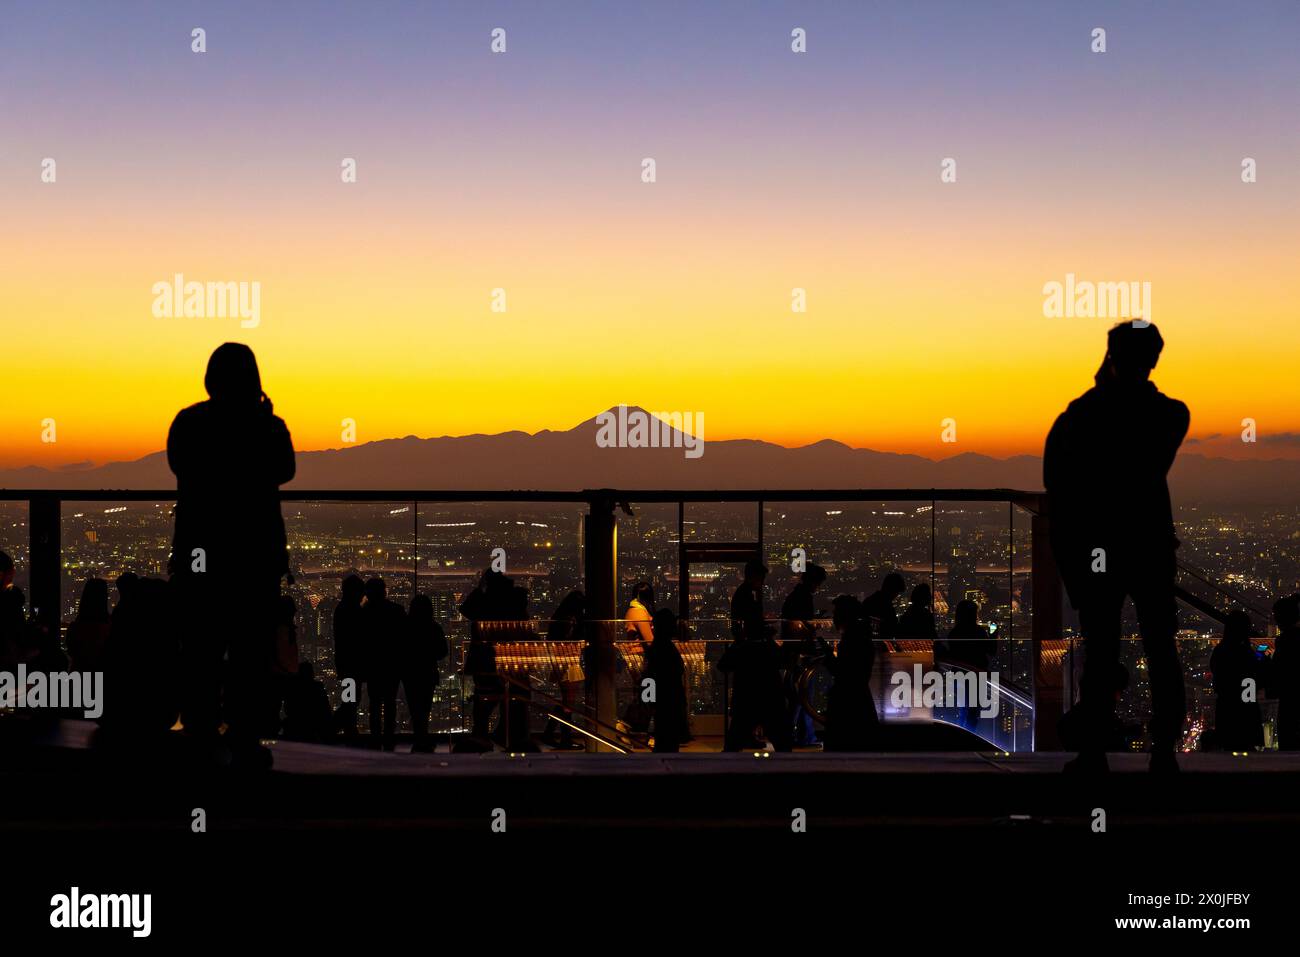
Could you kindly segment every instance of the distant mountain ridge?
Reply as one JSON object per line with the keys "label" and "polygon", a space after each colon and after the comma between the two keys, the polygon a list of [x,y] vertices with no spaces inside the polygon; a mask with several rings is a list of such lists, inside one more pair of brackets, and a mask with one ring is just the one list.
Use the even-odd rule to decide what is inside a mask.
{"label": "distant mountain ridge", "polygon": [[[599,426],[595,416],[567,431],[511,432],[430,438],[407,437],[380,440],[340,449],[298,452],[296,478],[286,489],[392,489],[575,490],[587,488],[669,489],[969,488],[1013,488],[1033,490],[1042,488],[1040,456],[1021,455],[1003,459],[968,452],[937,461],[916,455],[856,449],[830,439],[792,449],[755,439],[707,440],[703,456],[688,460],[682,448],[602,448],[595,442]],[[1177,501],[1242,505],[1295,504],[1300,498],[1300,462],[1280,459],[1241,461],[1180,453],[1170,477]],[[0,471],[0,488],[131,489],[174,489],[175,482],[162,451],[132,461],[52,470],[33,466]]]}

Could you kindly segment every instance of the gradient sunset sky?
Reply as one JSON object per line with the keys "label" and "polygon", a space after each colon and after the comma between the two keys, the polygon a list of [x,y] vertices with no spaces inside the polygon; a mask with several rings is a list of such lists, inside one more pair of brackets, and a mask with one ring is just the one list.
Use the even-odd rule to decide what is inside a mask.
{"label": "gradient sunset sky", "polygon": [[[0,404],[0,467],[103,462],[160,450],[176,410],[201,398],[206,356],[224,340],[253,346],[269,393],[301,449],[340,447],[340,421],[355,418],[359,439],[568,428],[615,404],[704,413],[707,439],[754,437],[794,446],[822,439],[925,455],[1038,453],[1051,419],[1092,381],[1110,320],[1043,317],[1043,283],[1064,278],[1149,281],[1167,350],[1154,379],[1192,407],[1194,448],[1240,457],[1300,456],[1300,55],[1300,3],[843,3],[0,3],[0,313],[4,314],[4,402]],[[191,280],[261,282],[261,326],[242,330],[237,319],[154,318],[152,286],[178,273]],[[1260,443],[1240,443],[1242,418],[1258,421]],[[508,53],[489,52],[491,28],[507,29]],[[808,313],[791,313],[791,288],[807,289]],[[807,29],[808,53],[790,52],[792,28]],[[359,182],[341,183],[342,158],[357,159]],[[957,183],[940,183],[942,158],[957,159]],[[942,419],[957,420],[958,443],[940,443]],[[190,52],[192,27],[207,30],[207,53]],[[1107,29],[1107,53],[1090,52],[1092,28]],[[1258,161],[1258,183],[1241,182],[1242,158]],[[658,182],[641,182],[641,158],[656,159]],[[41,183],[42,158],[57,160],[57,183]],[[506,289],[508,312],[490,311],[493,288]],[[40,442],[45,418],[57,421],[57,443]]]}

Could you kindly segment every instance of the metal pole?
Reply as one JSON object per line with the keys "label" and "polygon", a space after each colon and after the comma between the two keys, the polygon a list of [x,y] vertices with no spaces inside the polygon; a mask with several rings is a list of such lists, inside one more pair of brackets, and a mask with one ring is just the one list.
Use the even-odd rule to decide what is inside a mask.
{"label": "metal pole", "polygon": [[61,575],[60,552],[60,534],[61,504],[58,495],[34,495],[29,501],[29,566],[30,602],[33,616],[57,641],[61,619],[60,580]]}
{"label": "metal pole", "polygon": [[931,504],[931,571],[930,576],[931,598],[931,605],[930,610],[933,615],[934,612],[934,598],[936,571],[936,542],[937,536],[936,523],[937,503],[932,497]]}
{"label": "metal pole", "polygon": [[1062,638],[1062,585],[1050,542],[1050,524],[1044,501],[1032,517],[1031,536],[1033,614],[1031,631],[1034,703],[1034,750],[1057,750],[1060,746],[1057,724],[1064,706],[1060,671],[1050,677],[1043,668],[1043,642]]}
{"label": "metal pole", "polygon": [[[617,650],[613,643],[617,610],[617,522],[614,499],[603,496],[591,498],[589,514],[584,517],[585,565],[589,627],[588,641],[593,653],[589,655],[597,719],[608,726],[615,726],[617,719],[616,675]],[[594,741],[589,741],[589,749],[602,750]]]}
{"label": "metal pole", "polygon": [[690,615],[689,600],[689,564],[684,529],[684,502],[678,501],[678,523],[679,543],[678,566],[679,590],[679,620],[688,620]]}

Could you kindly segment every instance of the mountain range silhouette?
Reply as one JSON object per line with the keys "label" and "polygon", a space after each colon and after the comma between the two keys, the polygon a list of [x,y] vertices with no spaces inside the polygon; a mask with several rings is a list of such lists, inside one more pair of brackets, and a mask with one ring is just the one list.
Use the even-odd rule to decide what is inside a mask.
{"label": "mountain range silhouette", "polygon": [[[681,448],[603,448],[596,445],[597,419],[593,417],[566,431],[510,432],[424,438],[413,436],[379,440],[337,449],[297,452],[297,476],[285,489],[395,489],[574,490],[587,488],[776,489],[863,488],[1042,488],[1042,458],[1030,454],[1001,459],[969,452],[941,459],[852,447],[829,439],[792,449],[757,439],[707,440],[701,458],[686,459]],[[1169,477],[1175,501],[1241,505],[1294,505],[1300,480],[1300,462],[1286,459],[1234,460],[1181,452]],[[161,450],[133,461],[52,470],[35,466],[0,470],[0,488],[127,489],[172,489],[176,483]]]}

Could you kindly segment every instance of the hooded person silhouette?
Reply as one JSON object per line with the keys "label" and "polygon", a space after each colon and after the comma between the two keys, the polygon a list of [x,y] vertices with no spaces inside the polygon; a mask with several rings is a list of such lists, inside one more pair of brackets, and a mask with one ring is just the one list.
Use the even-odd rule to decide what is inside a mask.
{"label": "hooded person silhouette", "polygon": [[1177,626],[1174,586],[1177,547],[1167,475],[1190,424],[1188,406],[1159,392],[1149,378],[1163,348],[1163,340],[1153,323],[1125,322],[1109,330],[1107,354],[1092,388],[1072,402],[1056,421],[1047,437],[1043,464],[1054,555],[1073,607],[1078,609],[1086,657],[1081,686],[1082,749],[1068,770],[1106,770],[1104,743],[1112,723],[1114,704],[1113,684],[1120,654],[1121,618],[1125,597],[1133,599],[1144,646],[1151,689],[1151,770],[1178,770],[1174,750],[1180,741],[1185,709],[1183,677],[1174,638]]}
{"label": "hooded person silhouette", "polygon": [[[268,679],[281,577],[288,572],[286,540],[278,489],[295,475],[294,449],[286,426],[263,391],[255,355],[247,345],[225,342],[209,358],[204,384],[210,398],[181,410],[172,423],[167,442],[168,464],[178,480],[174,537],[169,567],[174,581],[180,586],[187,621],[182,624],[187,689],[181,718],[187,732],[197,736],[213,736],[223,716],[228,726],[227,741],[236,757],[254,754],[264,764],[256,739],[256,707],[262,684]],[[224,690],[220,675],[222,659],[229,656]]]}

